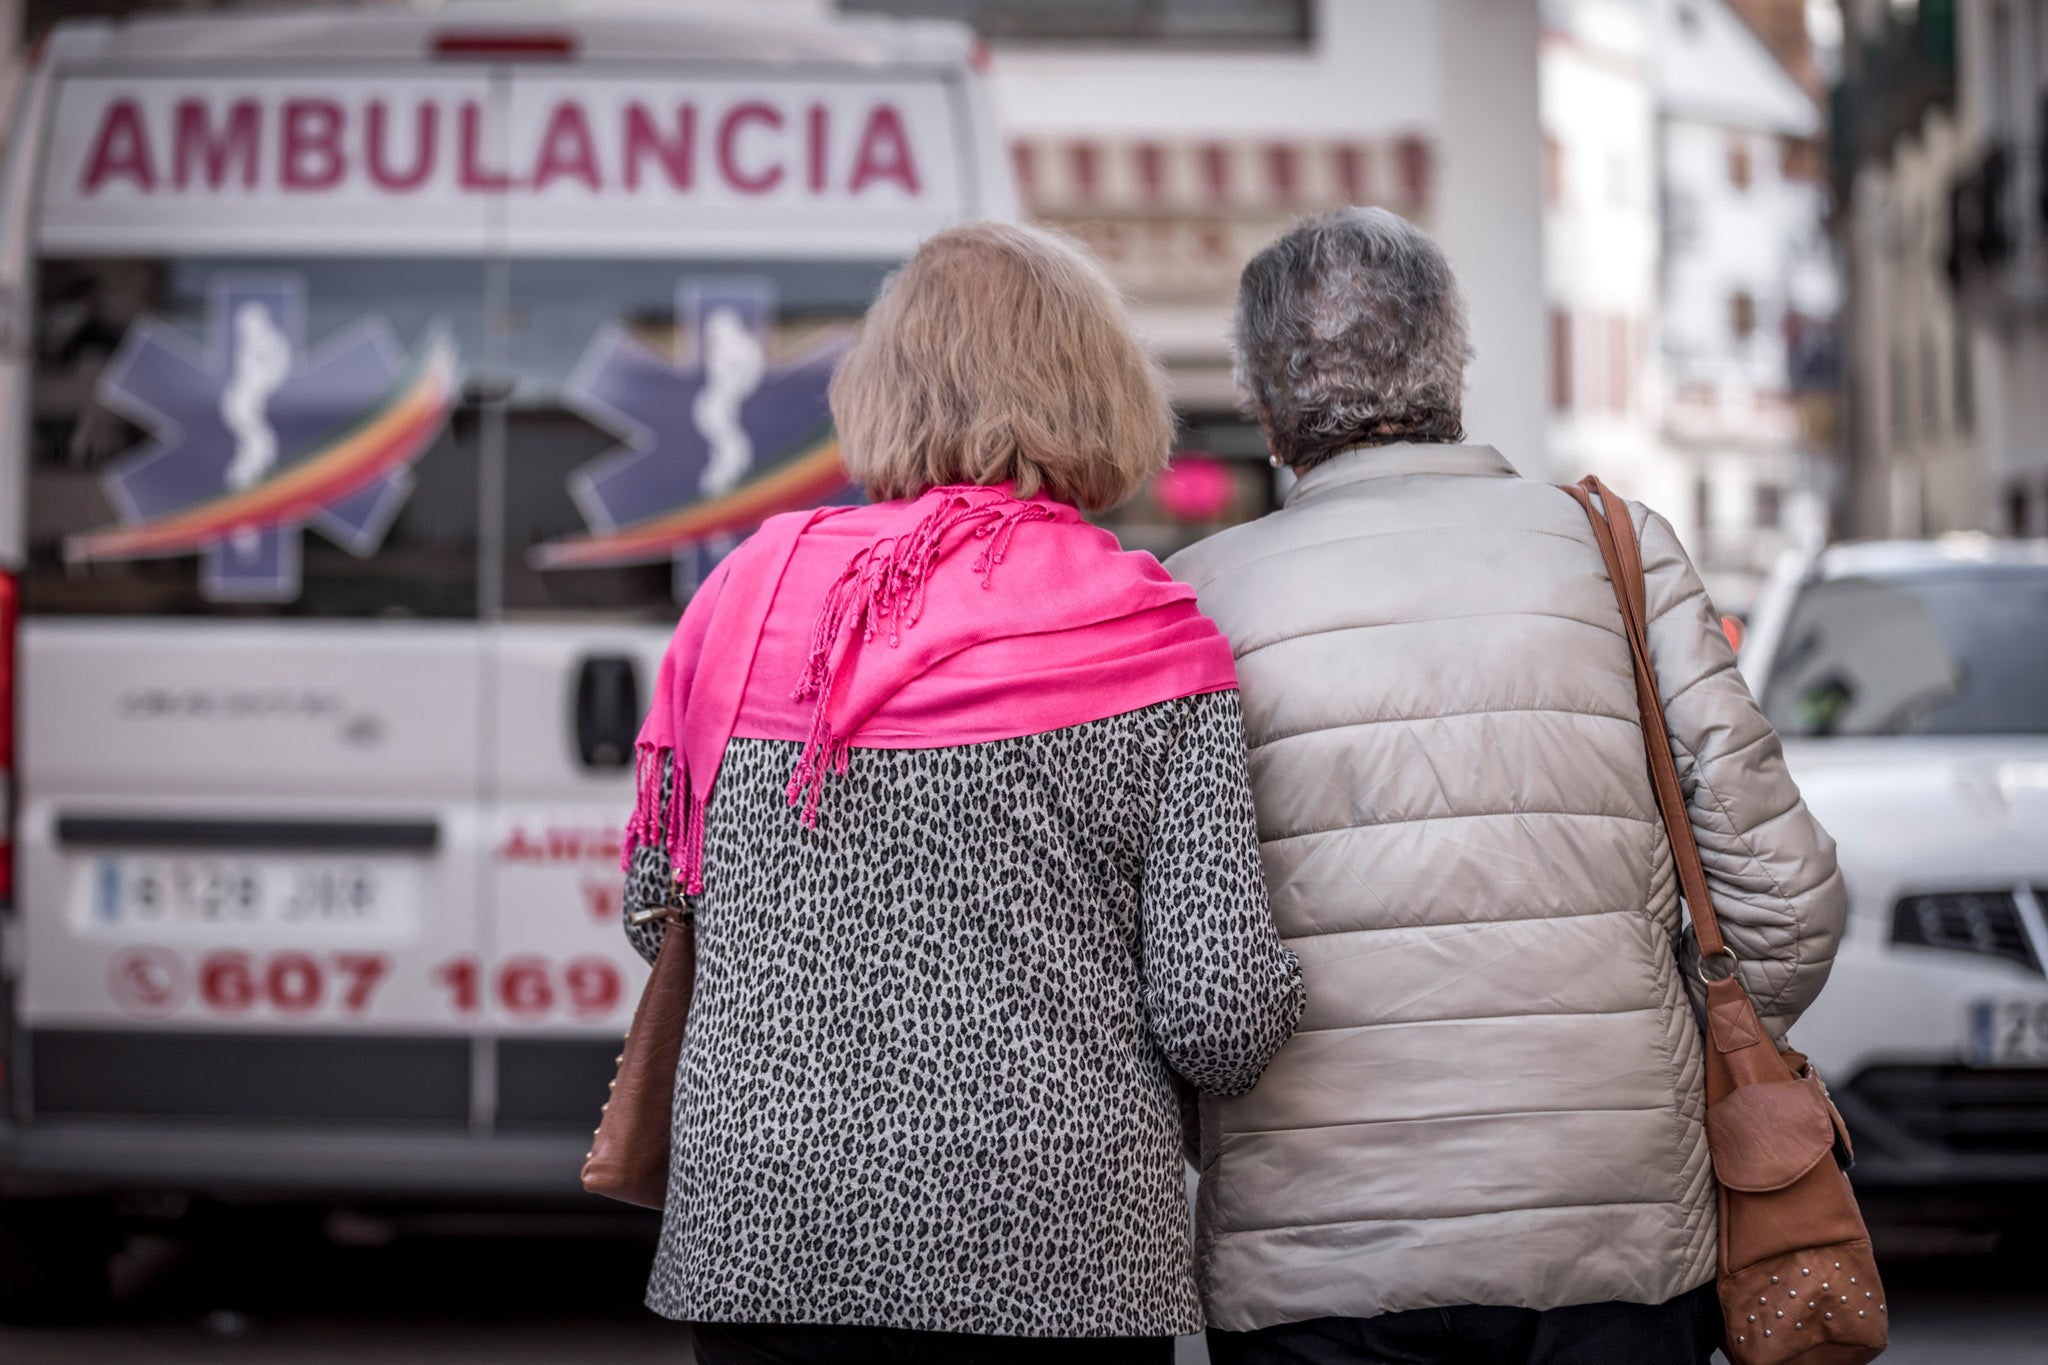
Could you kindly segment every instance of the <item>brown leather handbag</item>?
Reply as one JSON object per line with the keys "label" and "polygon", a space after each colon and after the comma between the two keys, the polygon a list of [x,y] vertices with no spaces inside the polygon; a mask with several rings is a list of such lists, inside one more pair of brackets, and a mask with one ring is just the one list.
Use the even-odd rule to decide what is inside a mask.
{"label": "brown leather handbag", "polygon": [[[1732,1365],[1859,1365],[1880,1355],[1889,1341],[1887,1305],[1866,1228],[1844,1171],[1853,1158],[1845,1125],[1810,1063],[1799,1052],[1779,1052],[1732,968],[1737,959],[1721,935],[1676,767],[1648,648],[1645,577],[1637,538],[1624,502],[1592,476],[1564,488],[1585,509],[1620,603],[1632,656],[1649,770],[1698,942],[1707,1002],[1705,1069],[1707,1142],[1719,1190],[1719,1297],[1726,1318],[1725,1352]],[[1721,975],[1707,971],[1716,961],[1728,964]]]}
{"label": "brown leather handbag", "polygon": [[695,930],[689,911],[680,905],[662,905],[639,911],[632,918],[637,925],[661,920],[668,925],[617,1061],[618,1069],[581,1173],[583,1188],[592,1193],[650,1208],[664,1207],[671,1151],[674,1084],[695,980]]}

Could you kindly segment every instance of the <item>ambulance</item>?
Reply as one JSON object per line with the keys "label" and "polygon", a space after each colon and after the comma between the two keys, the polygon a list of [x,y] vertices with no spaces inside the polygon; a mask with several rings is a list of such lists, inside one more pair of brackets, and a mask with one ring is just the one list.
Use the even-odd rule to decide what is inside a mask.
{"label": "ambulance", "polygon": [[777,24],[671,8],[613,12],[456,4],[420,12],[381,9],[63,23],[38,46],[12,118],[0,196],[0,750],[8,784],[0,878],[0,1317],[102,1294],[122,1218],[195,1200],[445,1204],[582,1199],[576,1176],[644,970],[621,936],[619,846],[637,727],[676,611],[709,565],[767,514],[852,497],[833,442],[825,387],[860,312],[921,238],[960,219],[1015,214],[1014,192],[964,28],[880,20]]}

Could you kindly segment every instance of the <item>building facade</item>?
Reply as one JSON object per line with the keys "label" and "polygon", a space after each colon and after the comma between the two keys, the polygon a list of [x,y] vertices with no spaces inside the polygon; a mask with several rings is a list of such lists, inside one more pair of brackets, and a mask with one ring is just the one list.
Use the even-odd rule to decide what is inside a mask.
{"label": "building facade", "polygon": [[1918,536],[1956,531],[2048,536],[2048,122],[2048,0],[1849,0],[1843,80],[1838,88],[1834,170],[1847,207],[1840,229],[1856,280],[1850,386],[1854,467],[1853,530],[1862,535]]}
{"label": "building facade", "polygon": [[1819,107],[1801,6],[1758,0],[1545,0],[1542,66],[1552,460],[1559,470],[1595,469],[1619,489],[1658,508],[1676,527],[1722,607],[1740,612],[1784,549],[1823,538],[1837,482],[1834,352],[1840,290],[1827,217]]}
{"label": "building facade", "polygon": [[1862,537],[1908,537],[1986,526],[1990,505],[1982,468],[1982,428],[1977,379],[1985,339],[1956,305],[1952,190],[1971,162],[1971,143],[1958,117],[1954,12],[1945,1],[1907,6],[1851,0],[1843,6],[1845,29],[1842,78],[1835,91],[1831,167],[1842,206],[1837,225],[1851,281],[1845,392],[1851,485],[1844,507],[1847,533]]}
{"label": "building facade", "polygon": [[1823,104],[1748,13],[1722,0],[1654,0],[1652,24],[1657,73],[1663,227],[1661,365],[1665,388],[1662,425],[1667,449],[1681,463],[1692,490],[1690,549],[1729,609],[1740,609],[1780,553],[1825,539],[1835,480],[1835,341],[1841,291],[1827,223]]}
{"label": "building facade", "polygon": [[2048,0],[1963,0],[1954,7],[1957,67],[1954,176],[1948,195],[1950,241],[1947,255],[1957,324],[1969,338],[1977,455],[1972,504],[1977,528],[2004,534],[2048,536]]}
{"label": "building facade", "polygon": [[1657,96],[1649,9],[1639,0],[1545,0],[1541,45],[1542,165],[1550,465],[1560,479],[1596,472],[1619,491],[1671,513],[1682,533],[1690,485],[1662,445],[1659,299],[1661,259]]}

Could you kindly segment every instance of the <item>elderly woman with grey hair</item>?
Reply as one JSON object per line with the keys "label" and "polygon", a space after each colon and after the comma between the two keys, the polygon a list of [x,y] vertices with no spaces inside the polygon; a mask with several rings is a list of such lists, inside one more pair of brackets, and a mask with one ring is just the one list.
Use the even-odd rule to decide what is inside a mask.
{"label": "elderly woman with grey hair", "polygon": [[[1492,447],[1463,443],[1461,396],[1469,345],[1461,296],[1445,257],[1423,232],[1390,213],[1352,210],[1302,222],[1245,268],[1234,332],[1240,394],[1280,463],[1299,475],[1281,511],[1203,542],[1169,563],[1230,638],[1237,658],[1263,858],[1275,921],[1302,961],[1309,1003],[1299,1031],[1248,1096],[1203,1100],[1200,1218],[1212,1357],[1219,1364],[1290,1361],[1705,1362],[1719,1339],[1714,1188],[1703,1127],[1702,1040],[1685,991],[1697,961],[1649,780],[1623,623],[1585,514],[1563,491],[1521,477]],[[1832,842],[1802,805],[1773,732],[1745,686],[1699,579],[1663,518],[1630,504],[1646,565],[1651,650],[1692,823],[1739,972],[1769,1027],[1781,1035],[1825,983],[1846,908]]]}

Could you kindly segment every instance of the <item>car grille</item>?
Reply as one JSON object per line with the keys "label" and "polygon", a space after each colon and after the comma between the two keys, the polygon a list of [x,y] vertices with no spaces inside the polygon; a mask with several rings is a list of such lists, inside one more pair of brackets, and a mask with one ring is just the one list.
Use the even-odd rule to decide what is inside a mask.
{"label": "car grille", "polygon": [[1851,1096],[1912,1137],[1958,1154],[1985,1155],[2048,1155],[2048,1068],[1975,1069],[1957,1066],[1879,1066],[1858,1074],[1848,1088]]}
{"label": "car grille", "polygon": [[2027,934],[2012,890],[1917,895],[1901,899],[1895,904],[1892,931],[1893,943],[1984,955],[2010,960],[2039,973],[2043,969]]}

